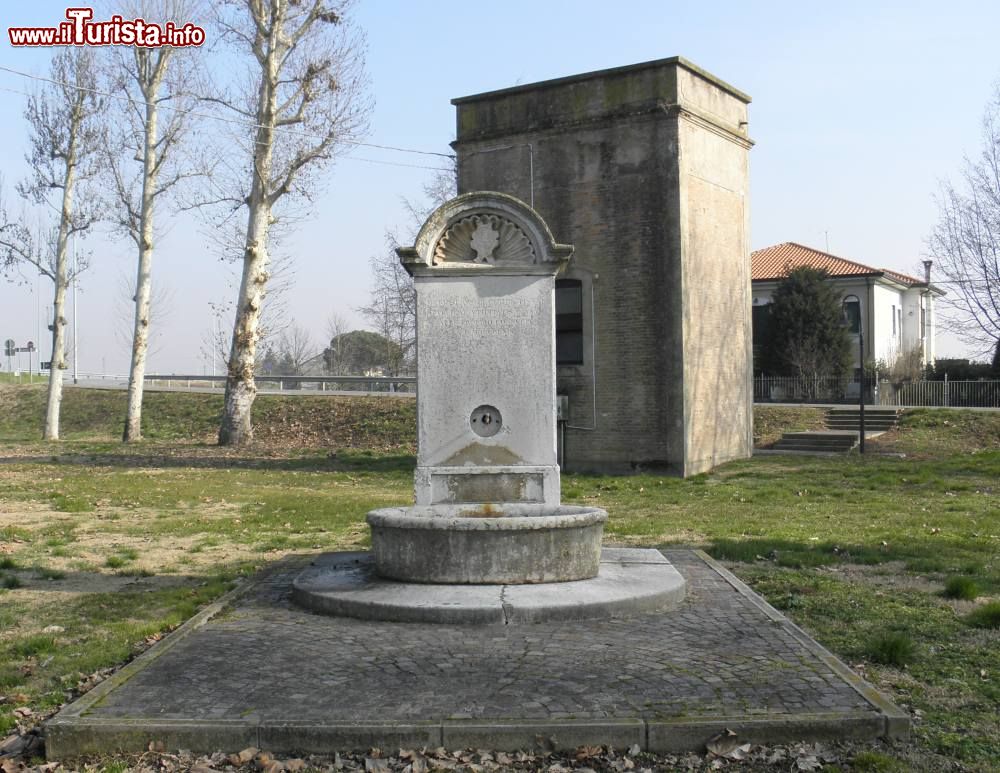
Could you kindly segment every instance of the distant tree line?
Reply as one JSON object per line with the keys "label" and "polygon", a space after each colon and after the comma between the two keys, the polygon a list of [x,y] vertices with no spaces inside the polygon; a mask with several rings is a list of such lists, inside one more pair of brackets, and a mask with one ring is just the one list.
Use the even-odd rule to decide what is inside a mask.
{"label": "distant tree line", "polygon": [[301,328],[293,327],[290,332],[284,333],[265,348],[263,357],[257,361],[257,375],[282,376],[396,376],[412,374],[412,363],[407,361],[398,343],[378,333],[366,330],[355,330],[334,335],[323,349],[317,352],[309,343]]}

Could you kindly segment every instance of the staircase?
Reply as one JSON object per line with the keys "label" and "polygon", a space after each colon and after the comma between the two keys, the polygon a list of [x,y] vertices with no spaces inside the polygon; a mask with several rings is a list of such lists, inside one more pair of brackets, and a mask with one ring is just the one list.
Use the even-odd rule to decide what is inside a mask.
{"label": "staircase", "polygon": [[[819,454],[826,453],[845,453],[857,446],[859,438],[860,413],[858,408],[837,407],[829,410],[825,419],[826,431],[785,432],[781,439],[774,444],[773,450],[782,452]],[[865,430],[866,438],[874,437],[896,427],[900,412],[894,408],[865,408]]]}
{"label": "staircase", "polygon": [[819,431],[787,432],[771,447],[775,451],[805,453],[845,453],[853,448],[858,442],[858,431],[827,430]]}
{"label": "staircase", "polygon": [[[865,425],[866,435],[871,432],[884,432],[895,428],[898,422],[899,410],[895,408],[865,407]],[[859,433],[859,408],[837,407],[829,410],[825,420],[826,427],[831,430],[850,430],[855,433]]]}

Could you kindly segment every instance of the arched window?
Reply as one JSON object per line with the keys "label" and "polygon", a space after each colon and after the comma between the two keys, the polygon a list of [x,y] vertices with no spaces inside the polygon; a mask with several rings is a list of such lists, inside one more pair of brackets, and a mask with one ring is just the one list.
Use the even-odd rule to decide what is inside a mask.
{"label": "arched window", "polygon": [[556,279],[555,300],[556,328],[556,364],[583,364],[583,348],[582,281],[574,279]]}
{"label": "arched window", "polygon": [[[857,300],[843,301],[844,312],[846,319],[849,333],[855,335],[859,334],[861,327],[861,321],[860,302]],[[895,314],[893,317],[895,325]]]}

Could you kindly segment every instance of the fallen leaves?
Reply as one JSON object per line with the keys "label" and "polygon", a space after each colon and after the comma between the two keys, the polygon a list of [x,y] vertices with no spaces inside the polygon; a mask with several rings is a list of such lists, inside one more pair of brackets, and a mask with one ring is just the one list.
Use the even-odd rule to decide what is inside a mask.
{"label": "fallen leaves", "polygon": [[[199,756],[186,751],[167,753],[161,740],[149,742],[147,751],[139,755],[120,755],[113,758],[116,769],[148,773],[297,773],[307,770],[322,773],[432,773],[436,771],[454,771],[462,773],[504,773],[511,770],[550,773],[584,773],[632,771],[646,773],[663,770],[680,771],[729,770],[817,771],[827,766],[848,763],[854,757],[849,748],[807,743],[784,746],[752,745],[727,728],[706,742],[705,754],[657,755],[642,751],[637,744],[625,749],[587,745],[568,752],[515,751],[509,752],[476,749],[450,750],[443,748],[399,749],[395,756],[377,748],[354,754],[282,758],[265,750],[250,746],[232,755],[221,752]],[[40,756],[40,738],[37,731],[0,740],[0,773],[69,773],[76,770],[94,771],[103,769],[113,762],[111,758],[74,761],[71,766],[55,761],[30,767],[30,755]],[[20,749],[12,755],[4,751],[8,749]]]}

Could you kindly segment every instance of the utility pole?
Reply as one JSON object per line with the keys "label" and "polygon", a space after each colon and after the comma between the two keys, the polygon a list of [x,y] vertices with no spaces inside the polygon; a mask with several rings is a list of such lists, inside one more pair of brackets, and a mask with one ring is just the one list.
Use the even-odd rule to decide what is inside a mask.
{"label": "utility pole", "polygon": [[40,307],[41,285],[41,279],[42,275],[40,271],[36,278],[36,339],[38,343],[38,353],[37,358],[39,374],[41,379],[41,369],[40,365],[41,349],[43,340],[41,336],[41,314]]}
{"label": "utility pole", "polygon": [[73,276],[73,383],[78,384],[78,334],[77,301],[78,267],[77,248],[77,238],[74,234],[73,243],[74,273]]}
{"label": "utility pole", "polygon": [[219,336],[219,332],[218,328],[219,324],[218,314],[213,309],[213,330],[212,353],[212,374],[214,378],[217,374],[216,361]]}

